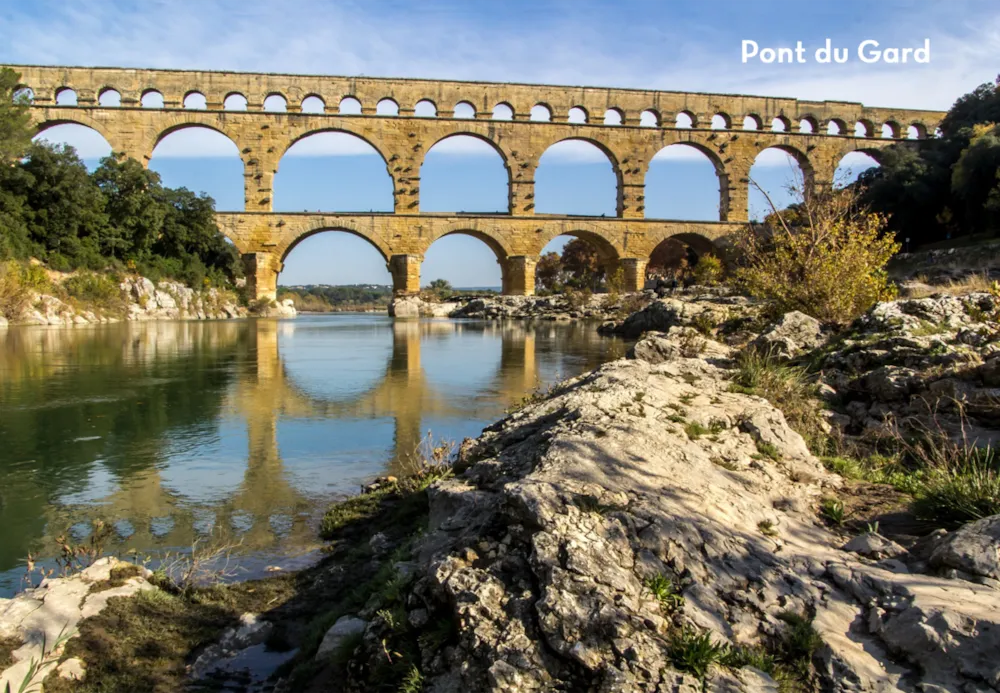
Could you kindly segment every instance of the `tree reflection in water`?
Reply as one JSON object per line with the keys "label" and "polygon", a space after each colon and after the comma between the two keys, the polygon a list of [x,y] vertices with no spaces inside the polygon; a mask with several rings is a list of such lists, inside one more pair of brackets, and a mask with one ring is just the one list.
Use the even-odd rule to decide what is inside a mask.
{"label": "tree reflection in water", "polygon": [[[597,336],[592,326],[573,325],[392,320],[374,316],[336,316],[276,321],[145,323],[83,328],[11,328],[0,336],[0,594],[17,585],[19,561],[31,551],[43,557],[56,553],[54,537],[73,525],[81,532],[96,518],[116,524],[123,536],[115,550],[144,552],[187,546],[210,533],[218,540],[239,541],[243,551],[315,545],[314,519],[330,497],[353,491],[366,475],[402,472],[431,427],[436,436],[473,435],[538,386],[581,372],[621,353],[621,343]],[[299,355],[308,335],[314,343],[308,359]],[[282,459],[279,441],[293,453],[289,460]],[[357,384],[359,369],[370,381]]]}

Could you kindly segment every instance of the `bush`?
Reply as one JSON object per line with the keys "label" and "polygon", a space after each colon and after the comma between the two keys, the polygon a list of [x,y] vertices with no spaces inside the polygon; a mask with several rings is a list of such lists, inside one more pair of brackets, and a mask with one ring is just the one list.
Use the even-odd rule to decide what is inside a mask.
{"label": "bush", "polygon": [[797,209],[771,213],[764,225],[745,229],[737,238],[736,245],[742,256],[736,274],[737,281],[752,295],[773,301],[780,312],[797,310],[830,323],[845,324],[856,318],[878,301],[891,300],[895,295],[895,286],[890,283],[884,267],[901,246],[885,232],[886,218],[859,208],[856,194],[852,189],[816,194]]}
{"label": "bush", "polygon": [[592,293],[590,289],[585,288],[576,290],[568,288],[564,294],[569,304],[570,310],[580,310],[589,306],[592,297]]}
{"label": "bush", "polygon": [[11,261],[0,263],[0,315],[12,320],[19,319],[23,313],[29,306],[33,293],[43,293],[51,288],[51,284],[45,271],[41,266]]}
{"label": "bush", "polygon": [[708,286],[713,286],[719,283],[723,276],[724,272],[722,262],[718,257],[708,254],[704,254],[699,258],[692,271],[692,276],[696,284]]}
{"label": "bush", "polygon": [[108,311],[121,312],[125,310],[125,300],[117,277],[91,272],[80,272],[62,282],[62,287],[68,296],[84,304],[85,306]]}

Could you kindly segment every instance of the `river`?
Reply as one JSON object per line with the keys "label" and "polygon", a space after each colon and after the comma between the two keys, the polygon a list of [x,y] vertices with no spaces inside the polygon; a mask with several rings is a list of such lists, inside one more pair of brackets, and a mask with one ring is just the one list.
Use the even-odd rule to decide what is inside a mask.
{"label": "river", "polygon": [[597,335],[594,325],[574,323],[498,323],[441,320],[395,321],[380,314],[305,315],[290,321],[151,322],[68,328],[14,327],[0,331],[0,597],[24,587],[25,559],[31,551],[43,565],[52,565],[61,534],[74,543],[86,540],[96,519],[115,528],[106,551],[152,555],[188,549],[194,542],[236,544],[239,564],[251,577],[273,564],[292,569],[316,553],[316,525],[329,501],[357,491],[360,485],[378,474],[402,474],[426,442],[473,437],[531,391],[623,355],[622,342]]}

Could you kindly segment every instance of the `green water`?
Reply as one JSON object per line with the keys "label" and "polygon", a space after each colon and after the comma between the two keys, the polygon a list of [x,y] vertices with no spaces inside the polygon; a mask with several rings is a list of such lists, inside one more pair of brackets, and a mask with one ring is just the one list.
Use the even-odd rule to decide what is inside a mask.
{"label": "green water", "polygon": [[314,528],[328,501],[352,492],[376,474],[400,473],[428,433],[436,440],[473,436],[533,389],[594,367],[623,353],[622,342],[598,336],[592,325],[544,323],[534,325],[435,320],[402,322],[375,315],[340,314],[283,321],[165,322],[66,328],[18,327],[0,331],[0,597],[20,587],[29,551],[45,562],[57,554],[56,536],[82,542],[97,518],[115,527],[109,551],[157,553],[219,542],[238,543],[241,565],[251,572],[273,563],[289,567],[318,546]]}

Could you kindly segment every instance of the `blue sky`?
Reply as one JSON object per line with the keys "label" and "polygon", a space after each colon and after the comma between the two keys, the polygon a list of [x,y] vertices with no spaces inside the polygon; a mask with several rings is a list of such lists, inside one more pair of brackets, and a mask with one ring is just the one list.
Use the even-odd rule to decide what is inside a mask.
{"label": "blue sky", "polygon": [[[102,65],[533,82],[721,92],[860,101],[866,104],[947,109],[956,97],[993,78],[1000,69],[1000,3],[990,0],[938,2],[894,0],[809,3],[777,1],[692,3],[672,0],[619,2],[508,0],[504,3],[294,0],[284,2],[151,0],[145,2],[0,0],[0,63]],[[391,206],[391,191],[384,165],[356,141],[344,136],[306,139],[282,160],[275,184],[276,210],[363,211]],[[448,141],[431,151],[421,173],[421,208],[428,211],[494,211],[505,206],[506,188],[500,159],[488,147]],[[185,130],[162,141],[150,162],[168,184],[209,192],[220,210],[242,208],[242,174],[234,145],[223,138]],[[536,176],[537,211],[613,214],[614,185],[609,162],[579,144],[548,152]],[[675,146],[659,156],[647,177],[647,215],[670,218],[717,219],[718,183],[707,160]],[[366,242],[342,233],[323,233],[304,241],[287,258],[281,284],[389,282],[383,260]],[[767,65],[741,62],[741,40],[753,39],[763,47],[818,46],[828,37],[836,45],[853,47],[868,38],[887,46],[916,46],[931,38],[931,64]],[[424,261],[423,280],[444,277],[459,286],[498,285],[500,270],[487,246],[471,238],[449,237],[434,243]],[[796,171],[781,154],[765,153],[752,175],[779,198]],[[49,130],[47,139],[73,144],[90,163],[109,149],[100,137],[75,127]],[[763,209],[761,196],[752,194],[751,212]],[[864,161],[847,164],[859,173]]]}

